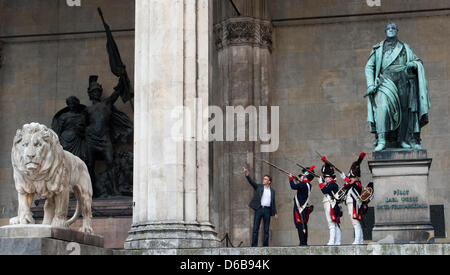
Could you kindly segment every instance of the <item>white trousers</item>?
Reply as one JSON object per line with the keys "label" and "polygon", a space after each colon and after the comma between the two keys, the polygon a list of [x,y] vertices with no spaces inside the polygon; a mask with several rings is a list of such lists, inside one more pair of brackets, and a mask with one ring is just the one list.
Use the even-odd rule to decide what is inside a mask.
{"label": "white trousers", "polygon": [[354,242],[351,244],[364,244],[363,239],[363,233],[361,225],[359,220],[357,219],[353,219],[353,199],[349,196],[346,201],[347,205],[348,213],[354,229]]}
{"label": "white trousers", "polygon": [[338,225],[337,226],[337,222],[333,222],[331,219],[330,206],[331,205],[329,201],[325,198],[323,199],[325,215],[327,220],[329,231],[329,240],[327,244],[328,245],[341,245],[341,231]]}

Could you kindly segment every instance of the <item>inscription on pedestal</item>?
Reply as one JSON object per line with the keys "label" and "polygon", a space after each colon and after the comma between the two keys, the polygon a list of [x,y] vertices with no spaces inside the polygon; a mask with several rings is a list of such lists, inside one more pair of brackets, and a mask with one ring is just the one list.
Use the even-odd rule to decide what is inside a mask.
{"label": "inscription on pedestal", "polygon": [[428,205],[423,203],[419,203],[419,198],[418,196],[414,196],[410,194],[410,190],[394,190],[393,192],[393,196],[389,197],[386,197],[384,200],[385,204],[380,204],[376,205],[376,209],[379,210],[388,210],[405,209],[424,208],[428,208]]}

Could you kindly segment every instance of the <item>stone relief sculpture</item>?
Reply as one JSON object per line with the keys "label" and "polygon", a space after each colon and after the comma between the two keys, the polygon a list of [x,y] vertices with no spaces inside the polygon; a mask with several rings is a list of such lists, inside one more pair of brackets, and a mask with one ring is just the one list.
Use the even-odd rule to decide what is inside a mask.
{"label": "stone relief sculpture", "polygon": [[[88,96],[93,105],[88,106],[82,105],[76,97],[72,96],[67,99],[67,107],[59,111],[53,118],[52,127],[59,137],[63,148],[80,157],[86,164],[90,175],[95,199],[96,197],[106,197],[124,195],[130,195],[129,192],[120,192],[114,163],[120,160],[114,160],[115,144],[119,142],[126,143],[130,143],[133,130],[133,124],[126,114],[113,107],[116,100],[123,94],[124,90],[123,80],[119,79],[119,84],[114,88],[114,92],[109,97],[102,99],[103,87],[97,82],[98,76],[92,74],[89,78]],[[105,172],[96,173],[96,163],[99,159],[105,161],[106,167]]]}
{"label": "stone relief sculpture", "polygon": [[86,106],[81,104],[79,99],[75,96],[71,96],[66,99],[67,107],[59,111],[54,117],[52,121],[52,129],[55,131],[64,150],[68,151],[77,156],[85,162],[87,162],[85,136],[85,132],[87,121]]}
{"label": "stone relief sculpture", "polygon": [[[117,188],[119,193],[124,196],[132,196],[133,188],[133,155],[132,151],[126,151],[122,151],[114,152],[114,158],[113,165],[114,173],[116,180]],[[98,185],[101,193],[106,193],[106,189],[108,180],[108,171],[104,171],[99,174],[98,179]]]}
{"label": "stone relief sculpture", "polygon": [[421,128],[428,123],[428,111],[430,107],[430,101],[423,63],[414,53],[408,45],[397,38],[398,28],[396,24],[391,22],[387,24],[385,31],[387,38],[374,46],[365,68],[366,79],[368,88],[367,94],[368,98],[368,120],[370,124],[370,132],[377,134],[374,151],[380,151],[389,147],[419,150],[421,141],[420,134]]}
{"label": "stone relief sculpture", "polygon": [[[67,228],[76,221],[81,212],[83,216],[83,223],[79,231],[86,233],[93,233],[91,222],[92,185],[86,164],[78,157],[63,149],[55,132],[44,125],[37,123],[26,124],[16,132],[14,139],[11,155],[15,185],[18,194],[18,216],[10,219],[10,224],[35,224],[30,208],[35,196],[45,199],[43,224],[58,227]],[[77,206],[73,217],[67,220],[69,196],[72,192],[77,200]]]}
{"label": "stone relief sculpture", "polygon": [[[86,110],[88,119],[86,130],[87,156],[87,164],[93,185],[95,197],[120,195],[117,184],[114,168],[114,156],[113,143],[120,141],[126,143],[130,142],[133,126],[131,121],[125,114],[114,107],[114,104],[122,92],[120,84],[116,86],[112,95],[104,99],[100,99],[104,88],[97,82],[97,76],[91,76],[89,80],[89,85],[88,92],[92,105],[88,106]],[[95,167],[97,159],[102,159],[106,162],[107,168],[107,180],[103,184],[105,192],[101,192],[99,184],[96,183],[95,172]]]}
{"label": "stone relief sculpture", "polygon": [[[93,187],[94,197],[131,196],[129,185],[130,179],[123,179],[123,172],[118,180],[117,163],[124,162],[114,156],[120,156],[124,154],[117,154],[115,144],[119,142],[130,143],[132,139],[133,124],[126,114],[118,110],[114,105],[120,96],[124,103],[129,101],[133,109],[134,93],[125,67],[109,26],[104,20],[102,10],[98,8],[99,14],[102,20],[107,38],[106,46],[111,72],[119,78],[118,83],[111,95],[102,99],[103,89],[101,84],[97,82],[98,76],[92,74],[89,78],[88,96],[92,104],[88,106],[83,106],[75,96],[67,98],[67,107],[59,111],[53,118],[52,128],[58,135],[64,148],[78,156],[87,164]],[[96,161],[105,161],[107,171],[101,172],[96,171]],[[132,167],[127,166],[129,170],[126,175],[132,174]],[[123,192],[118,189],[127,185]]]}

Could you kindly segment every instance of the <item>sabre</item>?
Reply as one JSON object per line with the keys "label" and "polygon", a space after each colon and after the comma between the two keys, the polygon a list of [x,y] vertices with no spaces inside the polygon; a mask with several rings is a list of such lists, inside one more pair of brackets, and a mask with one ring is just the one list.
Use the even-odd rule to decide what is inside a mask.
{"label": "sabre", "polygon": [[376,79],[376,85],[375,89],[373,93],[366,93],[364,96],[364,98],[371,95],[375,95],[378,91],[379,87],[380,87],[384,80],[384,79],[383,75],[380,75],[379,78]]}

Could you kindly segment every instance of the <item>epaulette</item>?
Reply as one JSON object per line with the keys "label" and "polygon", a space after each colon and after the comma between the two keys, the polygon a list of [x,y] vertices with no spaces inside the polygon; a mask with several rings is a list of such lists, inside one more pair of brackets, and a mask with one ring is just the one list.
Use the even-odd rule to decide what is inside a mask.
{"label": "epaulette", "polygon": [[377,49],[381,46],[382,42],[378,42],[380,43],[375,44],[373,47],[374,50]]}

